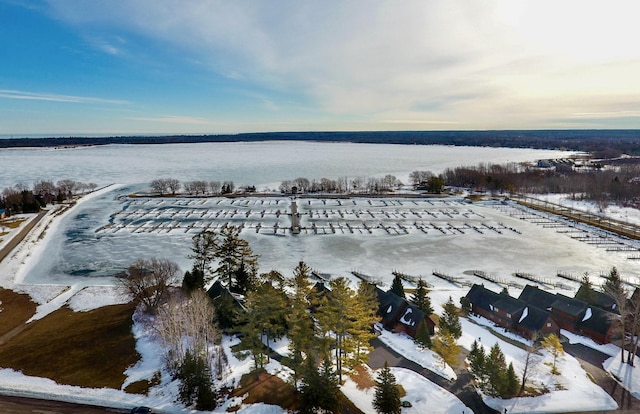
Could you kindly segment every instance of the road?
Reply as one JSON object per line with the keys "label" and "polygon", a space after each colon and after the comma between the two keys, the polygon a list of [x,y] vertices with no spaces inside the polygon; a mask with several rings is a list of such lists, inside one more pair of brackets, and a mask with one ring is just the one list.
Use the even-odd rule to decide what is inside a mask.
{"label": "road", "polygon": [[88,405],[78,404],[49,400],[45,400],[8,396],[0,396],[0,412],[4,414],[84,414],[127,413],[127,410],[101,407]]}
{"label": "road", "polygon": [[461,352],[458,356],[458,363],[456,367],[452,367],[457,375],[457,380],[452,382],[438,375],[414,362],[407,359],[388,347],[376,337],[371,342],[374,349],[370,354],[368,365],[373,369],[378,369],[384,366],[385,361],[391,366],[405,368],[413,371],[421,375],[437,385],[451,392],[476,414],[493,413],[498,413],[486,405],[478,395],[473,386],[470,375],[466,369],[464,363],[467,353],[465,349],[461,348]]}
{"label": "road", "polygon": [[19,232],[12,237],[9,241],[0,251],[0,262],[14,249],[35,226],[48,212],[47,210],[41,210],[36,217],[32,218]]}

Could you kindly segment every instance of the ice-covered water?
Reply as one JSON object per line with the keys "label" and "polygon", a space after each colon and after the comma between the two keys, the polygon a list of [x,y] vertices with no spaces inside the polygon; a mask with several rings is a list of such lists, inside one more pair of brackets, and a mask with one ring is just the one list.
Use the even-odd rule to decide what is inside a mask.
{"label": "ice-covered water", "polygon": [[173,177],[182,181],[197,180],[233,181],[238,185],[277,185],[283,180],[304,177],[311,179],[368,176],[392,174],[402,178],[412,170],[429,170],[438,173],[446,168],[461,165],[475,165],[481,162],[516,162],[557,157],[568,153],[557,151],[497,148],[372,144],[301,142],[239,142],[233,143],[173,144],[159,145],[114,145],[93,147],[28,149],[0,149],[0,189],[21,183],[29,187],[38,179],[52,180],[69,179],[101,185],[113,183],[147,183],[156,178]]}
{"label": "ice-covered water", "polygon": [[[180,180],[234,180],[237,185],[250,184],[275,188],[281,180],[299,177],[316,178],[362,177],[394,174],[405,181],[410,171],[420,169],[436,172],[459,165],[475,165],[480,162],[517,162],[568,155],[558,151],[463,147],[296,142],[258,142],[254,143],[217,143],[213,144],[129,145],[65,149],[24,149],[0,150],[0,159],[3,169],[0,185],[9,186],[19,182],[29,185],[35,180],[68,178],[97,184],[120,183],[121,187],[82,203],[62,219],[54,234],[47,234],[45,247],[38,260],[25,269],[24,280],[30,283],[69,283],[79,277],[93,277],[97,283],[109,283],[109,277],[139,258],[158,256],[173,259],[185,270],[190,267],[188,256],[191,238],[195,230],[151,231],[155,225],[150,219],[146,230],[104,231],[105,227],[115,220],[125,220],[121,214],[124,206],[118,197],[143,188],[154,178],[174,177]],[[604,251],[560,235],[553,230],[518,220],[488,206],[473,206],[478,215],[471,221],[461,215],[430,223],[426,218],[419,224],[427,227],[426,233],[415,224],[408,207],[391,212],[393,226],[399,229],[398,222],[411,228],[408,234],[389,234],[381,226],[371,234],[358,230],[353,233],[342,228],[334,234],[328,231],[330,221],[338,224],[341,218],[336,209],[329,217],[316,217],[318,226],[324,226],[326,234],[303,234],[295,236],[246,229],[242,234],[260,256],[260,271],[276,269],[289,273],[299,260],[304,260],[319,271],[344,275],[355,269],[390,280],[392,270],[396,269],[415,275],[430,275],[435,268],[459,276],[471,269],[508,275],[517,270],[547,275],[558,270],[581,273],[607,271],[613,263],[624,271],[635,265],[620,255],[611,258]],[[477,216],[486,217],[486,224],[518,228],[521,233],[511,232],[500,234],[488,230],[485,235],[470,229],[469,225],[483,226]],[[468,229],[463,233],[453,230],[448,234],[439,234],[435,227],[449,225]],[[368,225],[384,225],[386,219],[376,212]],[[357,226],[356,214],[352,208],[341,213],[349,215],[352,225]],[[143,216],[136,226],[146,226]]]}

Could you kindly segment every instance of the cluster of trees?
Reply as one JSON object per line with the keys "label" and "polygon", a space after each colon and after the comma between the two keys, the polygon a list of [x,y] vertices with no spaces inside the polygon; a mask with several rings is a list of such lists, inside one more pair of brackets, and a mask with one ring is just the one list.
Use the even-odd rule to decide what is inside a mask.
{"label": "cluster of trees", "polygon": [[40,208],[54,202],[62,202],[71,198],[75,195],[95,190],[98,184],[92,183],[84,183],[68,179],[64,179],[56,182],[45,180],[36,181],[31,189],[23,184],[16,184],[15,186],[5,188],[0,195],[0,208],[7,210],[8,215],[23,213],[33,213],[39,211]]}
{"label": "cluster of trees", "polygon": [[467,357],[470,371],[476,381],[477,386],[488,395],[507,399],[517,396],[522,396],[525,391],[528,382],[532,374],[538,371],[542,356],[539,352],[543,349],[553,357],[553,361],[545,364],[549,365],[552,374],[561,375],[556,363],[564,356],[564,349],[558,337],[554,334],[550,334],[525,347],[525,352],[522,374],[518,377],[511,362],[507,365],[504,355],[497,342],[492,346],[487,354],[484,347],[475,339]]}
{"label": "cluster of trees", "polygon": [[[218,181],[206,181],[200,180],[188,181],[181,184],[179,180],[174,178],[159,178],[151,181],[150,186],[152,191],[162,196],[170,194],[170,195],[174,196],[182,189],[190,195],[202,195],[209,194],[213,195],[224,194],[231,194],[237,189],[233,181],[226,181],[222,182]],[[255,191],[255,187],[251,186],[247,186],[244,191]]]}
{"label": "cluster of trees", "polygon": [[640,165],[620,165],[615,168],[591,169],[586,170],[574,169],[569,164],[559,163],[555,168],[543,169],[531,165],[510,163],[502,165],[496,164],[483,164],[473,167],[458,167],[446,169],[442,175],[447,186],[468,188],[478,191],[487,191],[495,193],[557,193],[570,194],[575,198],[590,200],[605,206],[609,203],[616,203],[625,205],[636,206],[640,205]]}
{"label": "cluster of trees", "polygon": [[[245,304],[246,310],[241,320],[242,351],[251,355],[256,369],[262,369],[269,359],[269,343],[286,335],[290,342],[288,355],[284,362],[292,369],[296,385],[302,396],[303,404],[312,404],[304,408],[310,410],[332,410],[332,405],[338,402],[337,385],[342,382],[343,373],[365,363],[371,348],[369,342],[373,335],[372,326],[377,320],[378,301],[374,285],[362,282],[354,291],[347,278],[332,279],[324,289],[315,289],[310,279],[311,270],[303,261],[293,270],[293,277],[289,279],[274,271],[260,275],[253,289],[247,291]],[[320,400],[309,396],[322,391],[326,397]],[[320,384],[335,384],[326,389],[318,388]]]}
{"label": "cluster of trees", "polygon": [[[602,291],[611,297],[615,301],[616,308],[620,315],[619,337],[622,338],[622,343],[621,362],[625,363],[625,351],[627,351],[626,362],[630,365],[634,366],[638,345],[640,338],[640,294],[637,289],[630,293],[616,267],[613,267],[605,278],[605,282],[602,286]],[[589,303],[593,303],[593,296],[594,288],[589,279],[588,274],[584,274],[581,284],[582,286],[581,295],[575,297]]]}
{"label": "cluster of trees", "polygon": [[418,170],[416,171],[412,171],[409,176],[409,180],[415,189],[424,190],[434,194],[439,194],[443,192],[445,187],[445,178],[441,175],[436,176],[430,171],[424,171]]}
{"label": "cluster of trees", "polygon": [[504,355],[497,342],[491,347],[487,355],[484,349],[477,341],[474,341],[468,356],[470,370],[474,377],[479,388],[488,395],[507,399],[516,396],[520,386],[520,384],[512,363],[507,366]]}
{"label": "cluster of trees", "polygon": [[174,289],[180,280],[180,270],[177,264],[169,260],[160,258],[139,259],[131,265],[120,279],[122,288],[139,304],[142,311],[153,316],[152,325],[163,342],[165,352],[164,357],[166,367],[174,379],[180,380],[179,398],[186,405],[194,405],[196,409],[207,410],[215,408],[217,404],[214,378],[221,379],[228,361],[220,345],[220,330],[216,321],[216,314],[212,301],[202,287],[186,290]]}
{"label": "cluster of trees", "polygon": [[346,177],[342,177],[335,180],[327,178],[315,179],[310,180],[306,178],[301,177],[291,180],[285,180],[280,183],[279,190],[283,193],[287,194],[306,193],[335,193],[339,194],[356,193],[370,193],[370,194],[390,191],[403,184],[394,175],[387,175],[383,177],[357,177],[350,180]]}

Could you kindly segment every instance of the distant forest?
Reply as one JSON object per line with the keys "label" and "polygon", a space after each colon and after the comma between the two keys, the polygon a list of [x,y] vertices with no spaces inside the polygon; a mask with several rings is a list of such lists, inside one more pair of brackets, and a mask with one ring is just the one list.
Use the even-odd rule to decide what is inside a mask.
{"label": "distant forest", "polygon": [[593,153],[604,158],[610,158],[621,154],[640,155],[640,130],[499,130],[494,131],[405,131],[343,132],[287,132],[249,133],[218,135],[131,136],[93,137],[10,138],[0,140],[0,148],[33,147],[54,147],[88,145],[129,144],[156,144],[179,143],[274,141],[310,141],[333,142],[378,143],[416,145],[430,145],[435,144],[461,146],[478,146],[545,149],[560,149]]}

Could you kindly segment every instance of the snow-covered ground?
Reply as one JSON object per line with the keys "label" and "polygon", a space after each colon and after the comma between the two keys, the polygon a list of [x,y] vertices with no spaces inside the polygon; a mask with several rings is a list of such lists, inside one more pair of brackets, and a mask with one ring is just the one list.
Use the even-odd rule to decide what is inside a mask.
{"label": "snow-covered ground", "polygon": [[[44,176],[93,181],[101,184],[117,181],[126,185],[107,188],[86,197],[64,217],[46,216],[19,248],[0,264],[0,286],[29,293],[39,305],[35,318],[40,318],[66,303],[78,312],[124,300],[108,275],[139,258],[164,253],[185,269],[191,264],[187,258],[192,232],[138,233],[133,231],[99,232],[122,207],[116,197],[144,187],[136,183],[166,176],[194,179],[228,180],[274,188],[279,180],[305,176],[309,178],[393,174],[405,181],[411,170],[424,169],[436,172],[457,165],[474,165],[481,159],[499,162],[561,157],[561,152],[525,151],[477,148],[462,150],[446,147],[396,146],[371,146],[359,144],[256,143],[238,145],[229,153],[226,145],[135,147],[117,146],[63,150],[24,150],[0,151],[1,162],[37,165],[40,171],[25,171],[25,176],[3,176],[5,187],[20,182],[29,183]],[[345,276],[357,281],[350,271],[356,269],[389,284],[395,269],[414,276],[422,275],[433,287],[430,295],[437,313],[450,296],[456,304],[469,288],[433,277],[435,269],[465,281],[484,282],[470,273],[477,269],[512,282],[528,283],[512,274],[519,270],[552,279],[558,271],[576,274],[588,273],[598,275],[616,265],[624,276],[640,274],[640,262],[572,238],[545,224],[552,220],[514,211],[512,206],[492,203],[466,204],[454,199],[450,205],[412,206],[408,202],[386,209],[389,219],[374,211],[379,224],[400,223],[409,229],[408,234],[391,234],[378,229],[376,234],[341,232],[334,234],[268,235],[245,230],[242,234],[260,256],[261,270],[277,269],[289,274],[300,259],[332,277]],[[146,404],[168,413],[193,412],[175,404],[176,383],[163,383],[153,389],[149,397],[131,395],[119,390],[92,390],[55,384],[49,380],[29,377],[9,370],[0,370],[0,392],[126,407]],[[591,383],[574,359],[566,355],[561,364],[562,378],[541,372],[533,380],[565,387],[539,397],[506,401],[488,400],[490,405],[513,412],[553,412],[573,410],[577,401],[586,409],[609,409],[616,405],[601,389]],[[435,406],[445,413],[471,412],[459,400],[420,376],[395,368],[393,372],[401,380],[415,412],[433,412]],[[160,351],[152,333],[136,322],[134,330],[142,360],[127,371],[128,383],[149,376],[161,368]],[[469,348],[473,339],[480,338],[485,347],[499,341],[508,361],[513,361],[518,372],[522,350],[500,340],[484,327],[465,320],[460,345]],[[438,359],[412,345],[405,337],[384,333],[382,340],[402,354],[448,378],[453,373],[438,368]],[[371,392],[359,390],[348,380],[342,389],[364,412],[371,412]],[[239,361],[229,353],[230,371],[227,381],[233,382],[250,369],[250,360]],[[260,404],[241,408],[242,413],[280,413],[283,409]],[[347,212],[345,206],[330,205],[332,220]],[[286,377],[287,371],[273,360],[267,370]],[[571,289],[563,292],[572,297],[578,284],[563,280]],[[484,280],[485,285],[499,292],[502,286]],[[283,353],[286,349],[286,341],[273,345]],[[418,206],[425,218],[411,216]],[[227,348],[233,344],[233,338],[224,339]],[[238,402],[230,400],[219,412]],[[517,296],[520,289],[510,288],[511,295]],[[620,377],[635,378],[625,372]],[[282,158],[291,161],[283,167]]]}

